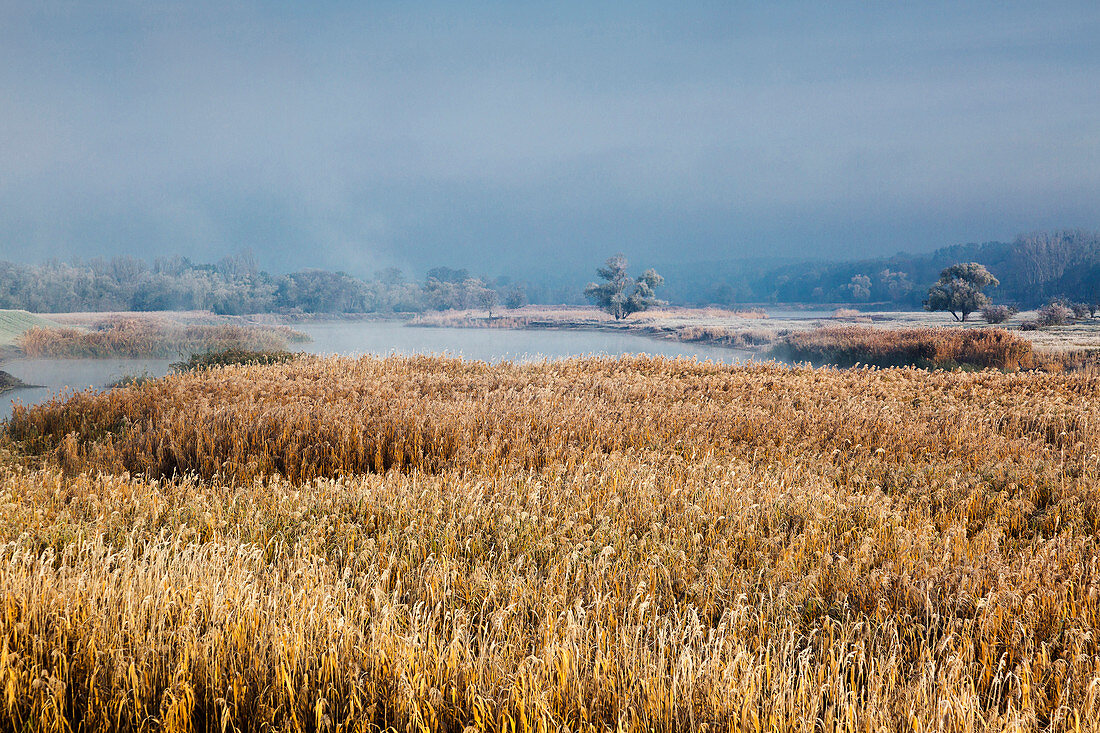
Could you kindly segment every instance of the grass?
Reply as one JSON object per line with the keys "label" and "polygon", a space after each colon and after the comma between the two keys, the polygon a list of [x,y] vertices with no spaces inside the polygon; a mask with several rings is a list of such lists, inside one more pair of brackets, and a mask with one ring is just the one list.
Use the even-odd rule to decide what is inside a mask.
{"label": "grass", "polygon": [[20,310],[0,310],[0,347],[13,345],[20,335],[29,329],[35,327],[56,327],[57,324],[45,318]]}
{"label": "grass", "polygon": [[773,330],[761,329],[732,328],[721,326],[705,326],[687,326],[676,329],[674,333],[677,340],[688,342],[698,342],[719,345],[734,348],[750,349],[772,344],[778,336]]}
{"label": "grass", "polygon": [[429,357],[348,359],[305,357],[286,363],[206,369],[14,412],[0,474],[0,728],[18,730],[799,730],[1097,730],[1100,719],[1100,380],[1093,373],[818,369],[635,358],[496,365]]}
{"label": "grass", "polygon": [[732,310],[717,308],[695,308],[663,307],[633,314],[623,321],[616,321],[611,315],[594,307],[580,307],[531,305],[515,309],[497,308],[490,320],[486,309],[443,311],[421,314],[409,321],[410,326],[420,326],[462,328],[546,328],[563,329],[586,328],[612,328],[616,330],[675,329],[677,323],[685,320],[696,321],[732,320],[737,321],[768,319],[768,314],[762,310]]}
{"label": "grass", "polygon": [[282,326],[176,324],[145,319],[112,319],[101,323],[95,328],[88,331],[61,327],[55,328],[33,327],[22,333],[15,343],[26,356],[33,358],[168,358],[202,351],[232,349],[264,351],[285,349],[289,343],[309,340],[308,336]]}

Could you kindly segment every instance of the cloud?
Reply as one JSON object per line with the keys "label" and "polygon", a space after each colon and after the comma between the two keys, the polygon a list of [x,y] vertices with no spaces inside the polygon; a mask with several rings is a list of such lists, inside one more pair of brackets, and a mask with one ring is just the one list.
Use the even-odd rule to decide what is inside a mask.
{"label": "cloud", "polygon": [[1100,52],[1093,41],[1100,26],[1100,10],[1091,5],[923,4],[917,9],[859,4],[769,4],[766,9],[713,6],[558,4],[535,10],[513,4],[270,4],[42,2],[12,5],[0,32],[0,202],[0,256],[24,260],[50,255],[175,252],[210,258],[249,246],[274,270],[314,265],[366,272],[387,264],[522,267],[620,249],[662,259],[749,255],[765,248],[777,254],[868,254],[1001,237],[1043,226],[1095,226],[1095,196],[1100,187]]}

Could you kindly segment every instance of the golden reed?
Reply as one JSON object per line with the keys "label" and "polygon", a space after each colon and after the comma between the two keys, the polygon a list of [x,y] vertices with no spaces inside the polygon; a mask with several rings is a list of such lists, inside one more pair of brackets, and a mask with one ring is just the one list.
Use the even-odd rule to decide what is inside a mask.
{"label": "golden reed", "polygon": [[729,366],[650,358],[590,359],[523,365],[395,358],[305,358],[286,364],[200,371],[15,412],[0,480],[0,728],[11,730],[401,730],[652,730],[847,731],[1096,730],[1100,719],[1100,457],[1100,380],[1088,373],[976,373]]}

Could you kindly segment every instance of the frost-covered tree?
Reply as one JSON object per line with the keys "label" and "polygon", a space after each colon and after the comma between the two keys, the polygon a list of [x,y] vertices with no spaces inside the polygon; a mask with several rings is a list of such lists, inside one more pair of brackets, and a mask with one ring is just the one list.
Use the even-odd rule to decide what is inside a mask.
{"label": "frost-covered tree", "polygon": [[954,264],[941,272],[939,281],[930,288],[928,298],[924,304],[926,311],[949,311],[957,321],[965,321],[970,314],[990,304],[990,298],[982,291],[987,287],[999,285],[999,281],[981,264],[974,262]]}
{"label": "frost-covered tree", "polygon": [[636,279],[632,279],[627,272],[627,261],[624,255],[616,254],[608,259],[603,267],[597,268],[597,273],[604,282],[599,284],[593,282],[588,284],[584,292],[587,299],[619,320],[625,318],[633,313],[643,311],[656,306],[664,305],[665,301],[657,299],[654,291],[663,284],[664,280],[652,267]]}

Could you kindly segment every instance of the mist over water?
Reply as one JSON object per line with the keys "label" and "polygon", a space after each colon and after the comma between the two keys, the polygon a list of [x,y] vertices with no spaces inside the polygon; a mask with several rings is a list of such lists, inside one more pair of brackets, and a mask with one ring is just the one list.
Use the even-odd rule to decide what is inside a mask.
{"label": "mist over water", "polygon": [[[309,334],[314,342],[302,345],[302,350],[312,354],[337,355],[441,354],[493,363],[504,361],[542,361],[588,355],[650,354],[671,357],[681,356],[724,363],[736,363],[751,358],[750,352],[726,348],[659,340],[637,335],[594,331],[575,331],[488,329],[465,329],[430,327],[410,327],[394,322],[337,322],[333,323],[297,324],[295,328]],[[16,359],[1,364],[0,368],[27,383],[42,386],[16,390],[0,395],[0,420],[10,417],[14,401],[29,405],[41,403],[56,395],[91,388],[100,389],[127,376],[162,376],[169,371],[170,360],[136,359]]]}

